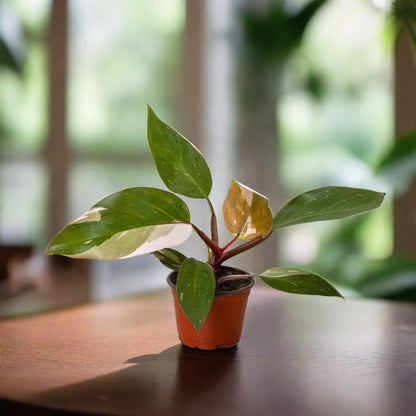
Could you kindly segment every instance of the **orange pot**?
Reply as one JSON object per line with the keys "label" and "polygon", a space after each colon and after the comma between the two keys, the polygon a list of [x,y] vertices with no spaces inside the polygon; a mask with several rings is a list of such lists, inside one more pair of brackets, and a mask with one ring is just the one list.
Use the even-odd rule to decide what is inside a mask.
{"label": "orange pot", "polygon": [[[178,334],[180,341],[186,346],[205,350],[222,349],[230,348],[234,346],[239,342],[242,330],[248,297],[251,289],[254,284],[254,278],[249,282],[246,287],[237,291],[221,292],[215,294],[210,311],[198,333],[194,327],[183,312],[177,299],[176,288],[170,278],[177,272],[173,272],[168,277],[167,281],[171,287],[174,303]],[[237,269],[238,273],[246,273]]]}

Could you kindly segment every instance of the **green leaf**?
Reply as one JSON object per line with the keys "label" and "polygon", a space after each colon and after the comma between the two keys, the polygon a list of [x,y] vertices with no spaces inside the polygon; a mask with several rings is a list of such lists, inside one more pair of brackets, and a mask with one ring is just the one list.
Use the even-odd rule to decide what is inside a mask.
{"label": "green leaf", "polygon": [[178,274],[177,283],[177,295],[179,303],[184,313],[198,332],[210,310],[215,293],[216,285],[215,275],[211,267],[206,263],[201,262],[192,258],[188,258],[183,262]]}
{"label": "green leaf", "polygon": [[266,270],[258,276],[268,285],[275,289],[290,293],[297,294],[317,295],[326,296],[334,296],[343,297],[334,286],[333,286],[321,276],[301,269],[284,267],[276,267]]}
{"label": "green leaf", "polygon": [[175,271],[179,271],[180,266],[187,257],[178,251],[170,248],[166,248],[159,251],[156,251],[152,253],[162,264],[171,269]]}
{"label": "green leaf", "polygon": [[233,181],[230,186],[226,199],[223,205],[223,216],[226,227],[232,233],[239,234],[244,238],[248,240],[263,236],[269,232],[272,227],[273,221],[273,216],[267,198],[242,184],[235,181]]}
{"label": "green leaf", "polygon": [[158,118],[153,111],[148,105],[148,140],[150,149],[154,159],[155,164],[161,178],[167,187],[172,191],[193,198],[207,198],[210,193],[212,185],[212,177],[208,166],[201,153],[183,136]]}
{"label": "green leaf", "polygon": [[170,192],[154,188],[140,187],[142,188],[131,188],[115,193],[100,201],[82,216],[68,225],[52,239],[46,250],[46,254],[59,254],[74,257],[97,259],[115,259],[133,256],[155,251],[182,243],[188,238],[192,231],[189,209],[181,199]]}
{"label": "green leaf", "polygon": [[380,206],[383,200],[385,194],[365,189],[331,186],[319,188],[301,194],[294,198],[277,213],[273,220],[273,229],[281,228],[287,226],[303,223],[326,220],[337,219],[365,212],[371,210]]}

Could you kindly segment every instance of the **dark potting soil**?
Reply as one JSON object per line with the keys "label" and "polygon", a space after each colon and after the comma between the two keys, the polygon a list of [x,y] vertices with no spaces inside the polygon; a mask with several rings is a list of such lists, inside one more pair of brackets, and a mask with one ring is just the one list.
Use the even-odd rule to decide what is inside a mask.
{"label": "dark potting soil", "polygon": [[[250,285],[253,279],[253,278],[248,276],[245,278],[240,278],[226,281],[222,283],[216,287],[216,294],[221,293],[228,292],[237,291],[246,287]],[[241,270],[229,268],[229,267],[224,266],[217,272],[216,279],[227,275],[242,274],[247,273]],[[174,273],[171,278],[171,282],[176,286],[177,278],[177,273]]]}
{"label": "dark potting soil", "polygon": [[252,278],[246,277],[248,278],[244,278],[226,281],[217,286],[216,293],[235,291],[242,289],[248,286],[251,282]]}

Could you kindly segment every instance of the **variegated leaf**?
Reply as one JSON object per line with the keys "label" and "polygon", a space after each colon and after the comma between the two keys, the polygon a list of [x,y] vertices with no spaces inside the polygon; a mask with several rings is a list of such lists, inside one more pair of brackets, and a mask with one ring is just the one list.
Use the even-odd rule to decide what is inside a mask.
{"label": "variegated leaf", "polygon": [[187,206],[182,200],[172,193],[154,188],[130,188],[111,195],[99,202],[90,210],[78,219],[72,222],[53,238],[46,251],[47,254],[59,254],[74,257],[97,259],[115,259],[128,257],[151,252],[178,245],[187,239],[191,233],[190,214]]}
{"label": "variegated leaf", "polygon": [[178,271],[183,262],[187,257],[180,252],[171,248],[168,248],[157,251],[151,253],[164,265],[169,268],[173,270]]}
{"label": "variegated leaf", "polygon": [[233,181],[230,186],[226,199],[223,205],[223,213],[224,221],[229,231],[235,234],[240,234],[243,238],[248,240],[265,235],[270,231],[273,221],[273,216],[269,204],[268,199],[255,191],[238,182]]}

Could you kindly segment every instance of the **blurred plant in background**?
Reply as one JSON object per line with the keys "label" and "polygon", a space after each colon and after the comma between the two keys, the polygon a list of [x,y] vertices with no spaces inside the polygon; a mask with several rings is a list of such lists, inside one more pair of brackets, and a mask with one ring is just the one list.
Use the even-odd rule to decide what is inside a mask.
{"label": "blurred plant in background", "polygon": [[[327,13],[331,9],[332,22],[337,38],[329,39],[331,24],[324,24],[325,16],[313,26],[298,55],[290,64],[291,73],[285,73],[287,84],[292,85],[283,101],[282,112],[282,156],[281,174],[285,189],[289,192],[330,183],[336,183],[354,186],[373,186],[379,190],[386,190],[391,202],[374,215],[346,220],[334,226],[328,225],[310,229],[309,233],[297,236],[285,235],[283,245],[302,247],[306,255],[295,253],[291,259],[301,264],[311,262],[316,269],[332,278],[333,282],[363,296],[389,298],[416,301],[416,259],[392,255],[393,245],[392,196],[405,192],[416,176],[416,132],[410,132],[392,142],[393,114],[391,95],[391,72],[389,68],[394,45],[405,30],[414,42],[415,2],[394,1],[387,16],[375,9],[370,2],[342,3],[334,0],[328,4]],[[293,255],[293,251],[282,253],[284,257]],[[328,51],[322,47],[325,42],[328,46]],[[293,93],[293,85],[299,89]]]}
{"label": "blurred plant in background", "polygon": [[397,41],[403,32],[407,32],[411,39],[414,47],[416,47],[416,31],[415,27],[416,17],[416,3],[412,0],[396,0],[392,2],[391,11],[391,16],[393,20],[395,27],[396,31],[396,35]]}
{"label": "blurred plant in background", "polygon": [[[331,270],[339,283],[348,285],[363,296],[384,298],[416,302],[416,259],[392,254],[382,259],[364,260],[359,254],[362,248],[359,243],[359,235],[365,233],[368,228],[368,220],[360,217],[348,223],[326,241],[315,263],[322,270]],[[392,194],[396,196],[402,195],[408,190],[409,186],[416,178],[416,130],[395,139],[391,147],[372,171],[373,181],[377,181]],[[403,33],[408,33],[414,49],[416,45],[415,27],[416,23],[416,5],[413,1],[403,0],[396,0],[392,4],[388,20],[393,23],[394,36],[396,45]]]}
{"label": "blurred plant in background", "polygon": [[[0,71],[10,71],[20,76],[22,69],[22,64],[16,53],[13,49],[12,45],[9,45],[8,41],[0,31]],[[4,140],[5,136],[5,128],[0,118],[0,151],[1,153],[2,144]]]}
{"label": "blurred plant in background", "polygon": [[0,5],[0,18],[1,34],[6,45],[9,49],[9,66],[13,71],[2,71],[0,78],[0,122],[3,127],[1,153],[5,156],[12,156],[16,154],[23,156],[32,155],[39,151],[45,141],[47,104],[47,90],[46,49],[45,44],[48,15],[48,2],[44,0],[37,0],[30,3],[20,1],[1,0]]}
{"label": "blurred plant in background", "polygon": [[292,55],[294,51],[300,44],[308,25],[315,14],[326,2],[326,0],[313,0],[308,2],[296,12],[291,10],[280,0],[272,0],[265,9],[263,13],[256,12],[250,9],[243,9],[241,15],[241,21],[244,35],[245,45],[248,54],[257,67],[273,64],[282,64]]}
{"label": "blurred plant in background", "polygon": [[[349,221],[344,222],[342,226],[326,237],[321,247],[319,254],[313,263],[321,273],[328,273],[333,277],[333,281],[340,285],[348,287],[357,293],[367,297],[376,297],[416,302],[416,259],[392,254],[384,258],[370,259],[363,256],[362,236],[366,234],[371,227],[369,220],[363,217],[357,217]],[[406,191],[408,186],[416,177],[416,132],[411,132],[397,139],[373,172],[373,182],[378,183],[380,188],[386,189],[388,193],[398,195]],[[375,238],[382,238],[382,235],[375,233]]]}
{"label": "blurred plant in background", "polygon": [[12,71],[19,75],[21,74],[22,64],[20,60],[11,46],[5,38],[0,33],[0,66],[3,70],[4,68]]}
{"label": "blurred plant in background", "polygon": [[[235,170],[236,177],[266,195],[272,195],[271,206],[281,205],[280,184],[276,162],[279,158],[278,141],[276,137],[279,131],[278,127],[280,119],[275,114],[281,100],[282,84],[282,74],[289,60],[300,46],[307,29],[320,9],[326,2],[325,0],[311,0],[296,8],[287,7],[286,1],[273,0],[259,5],[252,2],[242,2],[243,6],[239,12],[240,43],[237,48],[236,79],[235,130],[235,159],[238,163]],[[249,263],[245,267],[256,269],[266,264],[273,265],[277,260],[276,239],[272,237],[268,245],[249,258]]]}
{"label": "blurred plant in background", "polygon": [[70,20],[69,93],[69,139],[75,152],[85,155],[118,156],[147,155],[145,142],[146,118],[139,109],[144,108],[148,102],[158,107],[168,121],[172,122],[177,118],[181,63],[182,32],[185,16],[183,0],[158,0],[154,2],[127,0],[113,2],[69,0]]}

